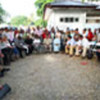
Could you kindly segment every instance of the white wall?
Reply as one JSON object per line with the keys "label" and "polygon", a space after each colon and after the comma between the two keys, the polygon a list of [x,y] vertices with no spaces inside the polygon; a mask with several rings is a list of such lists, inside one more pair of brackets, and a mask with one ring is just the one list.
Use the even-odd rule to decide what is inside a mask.
{"label": "white wall", "polygon": [[[67,27],[70,27],[71,29],[80,28],[80,30],[83,29],[84,25],[85,26],[86,17],[86,13],[84,12],[78,12],[70,11],[62,10],[64,11],[60,10],[62,11],[58,10],[54,10],[50,16],[49,17],[48,23],[48,27],[50,27],[54,26],[55,28],[58,27],[59,29],[66,30]],[[79,22],[69,23],[64,22],[60,22],[60,18],[62,17],[68,17],[79,18]]]}
{"label": "white wall", "polygon": [[[50,14],[45,14],[48,15],[48,20],[47,18],[48,24],[48,29],[51,29],[51,27],[55,27],[56,28],[57,27],[62,30],[66,31],[66,28],[69,27],[70,29],[74,29],[79,28],[81,32],[83,30],[81,29],[88,28],[92,28],[94,31],[95,28],[99,28],[100,26],[100,24],[93,23],[95,24],[91,23],[86,23],[86,12],[84,10],[83,12],[81,11],[74,12],[77,10],[73,11],[67,10],[69,11],[65,10],[61,10],[57,9],[55,10],[51,10],[53,11],[49,10],[46,12]],[[60,18],[62,17],[78,17],[79,18],[79,22],[69,23],[64,22],[60,22]],[[87,18],[88,19],[89,18],[90,20],[90,17]]]}

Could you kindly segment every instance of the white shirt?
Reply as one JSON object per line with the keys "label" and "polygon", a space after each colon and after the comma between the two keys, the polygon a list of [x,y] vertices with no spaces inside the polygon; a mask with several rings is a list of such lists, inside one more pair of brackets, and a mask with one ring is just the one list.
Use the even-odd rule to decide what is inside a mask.
{"label": "white shirt", "polygon": [[82,46],[82,41],[80,40],[76,42],[76,45],[81,46]]}
{"label": "white shirt", "polygon": [[36,35],[41,36],[43,33],[42,29],[37,30],[36,28],[35,33]]}
{"label": "white shirt", "polygon": [[76,42],[73,38],[67,42],[67,45],[71,45],[72,46],[76,45]]}
{"label": "white shirt", "polygon": [[40,39],[34,39],[33,45],[34,44],[40,44],[41,43]]}
{"label": "white shirt", "polygon": [[82,42],[82,46],[88,48],[89,46],[89,41],[85,38],[83,38]]}

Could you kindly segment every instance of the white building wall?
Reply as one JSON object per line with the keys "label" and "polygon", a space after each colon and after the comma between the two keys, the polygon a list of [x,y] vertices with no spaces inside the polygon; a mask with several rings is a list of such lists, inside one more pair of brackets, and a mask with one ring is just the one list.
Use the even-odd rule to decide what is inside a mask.
{"label": "white building wall", "polygon": [[[53,13],[48,17],[50,17],[48,21],[48,27],[55,27],[56,28],[57,27],[62,30],[66,30],[67,27],[70,27],[71,29],[80,28],[80,30],[83,29],[84,25],[85,27],[86,17],[86,13],[84,12],[76,12],[72,11],[68,12],[70,11],[64,11],[57,10],[53,11]],[[65,22],[60,22],[60,18],[65,18],[68,17],[79,18],[79,22],[75,22],[71,23],[67,22],[69,23]]]}
{"label": "white building wall", "polygon": [[[48,21],[48,25],[47,28],[50,29],[53,27],[57,28],[57,27],[61,30],[67,31],[66,30],[66,28],[69,27],[70,29],[74,29],[79,28],[81,33],[82,29],[87,28],[92,28],[94,31],[95,28],[99,28],[100,27],[100,23],[86,23],[86,19],[87,19],[90,18],[88,19],[94,18],[94,17],[88,17],[86,18],[86,12],[84,11],[80,11],[74,12],[77,10],[74,11],[70,10],[72,11],[68,10],[58,10],[60,9],[51,10],[50,8],[48,9],[47,9],[45,17],[46,18],[44,19]],[[60,22],[60,18],[63,17],[74,17],[72,18],[77,17],[79,18],[79,22],[68,23],[64,22]],[[100,19],[98,18],[100,17],[96,18],[98,17],[95,17],[96,19]]]}

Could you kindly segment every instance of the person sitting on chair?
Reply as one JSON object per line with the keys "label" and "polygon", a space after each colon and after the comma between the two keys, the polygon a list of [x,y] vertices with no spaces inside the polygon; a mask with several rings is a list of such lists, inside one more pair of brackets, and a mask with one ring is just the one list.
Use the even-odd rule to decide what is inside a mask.
{"label": "person sitting on chair", "polygon": [[52,41],[49,35],[46,35],[46,37],[43,42],[44,45],[47,52],[49,51],[50,53],[52,50],[52,44],[51,46]]}
{"label": "person sitting on chair", "polygon": [[53,48],[55,53],[58,53],[60,50],[61,45],[61,41],[59,37],[59,36],[56,35],[56,37],[53,42]]}

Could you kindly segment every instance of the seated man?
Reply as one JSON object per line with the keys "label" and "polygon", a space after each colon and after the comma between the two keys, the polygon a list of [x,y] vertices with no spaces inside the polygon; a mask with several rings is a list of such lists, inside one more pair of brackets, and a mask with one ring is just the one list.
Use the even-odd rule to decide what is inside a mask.
{"label": "seated man", "polygon": [[81,38],[82,40],[82,58],[85,58],[87,53],[87,51],[89,47],[89,45],[90,45],[88,40],[87,37],[83,37]]}
{"label": "seated man", "polygon": [[35,51],[39,51],[38,52],[40,51],[41,40],[38,35],[37,36],[36,34],[34,39],[33,44]]}
{"label": "seated man", "polygon": [[[1,65],[0,67],[0,77],[3,77],[5,72],[11,70],[8,68],[3,68]],[[3,58],[4,56],[1,51],[0,49],[0,58]]]}
{"label": "seated man", "polygon": [[76,56],[80,56],[80,52],[82,48],[82,40],[83,36],[81,34],[79,37],[79,40],[76,42],[75,53]]}
{"label": "seated man", "polygon": [[4,54],[4,59],[3,57],[4,61],[4,65],[9,65],[11,60],[11,56],[13,52],[12,47],[7,39],[7,37],[3,36],[5,37],[0,38],[0,49],[3,54]]}
{"label": "seated man", "polygon": [[69,35],[68,36],[67,40],[68,38],[68,40],[66,44],[65,50],[66,54],[70,54],[68,55],[73,56],[76,43],[75,39],[73,38]]}
{"label": "seated man", "polygon": [[68,35],[66,44],[65,49],[65,53],[68,54],[69,54],[70,44],[71,46],[71,40],[73,38],[69,35]]}
{"label": "seated man", "polygon": [[49,51],[50,53],[52,51],[52,47],[51,43],[52,45],[52,40],[51,40],[49,35],[46,35],[46,37],[43,42],[44,45],[47,52]]}
{"label": "seated man", "polygon": [[33,50],[33,39],[28,35],[25,40],[25,44],[28,46],[29,50],[29,54],[31,54]]}
{"label": "seated man", "polygon": [[100,48],[96,53],[98,61],[100,61]]}
{"label": "seated man", "polygon": [[23,59],[23,51],[26,53],[30,52],[29,51],[27,46],[26,46],[24,41],[22,37],[20,36],[18,36],[18,37],[14,39],[15,46],[16,46],[19,52],[21,58],[22,57]]}
{"label": "seated man", "polygon": [[[98,30],[97,39],[97,41],[100,48],[100,27]],[[99,49],[97,53],[96,54],[99,61],[100,61],[100,49]]]}
{"label": "seated man", "polygon": [[60,50],[61,45],[61,41],[59,37],[57,35],[53,42],[53,48],[55,53],[58,53]]}

